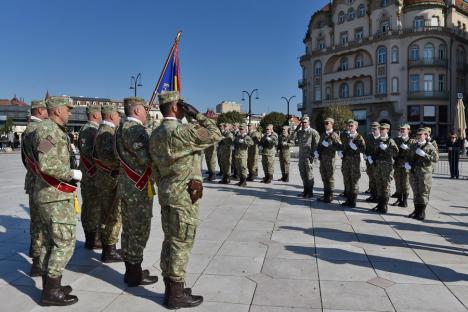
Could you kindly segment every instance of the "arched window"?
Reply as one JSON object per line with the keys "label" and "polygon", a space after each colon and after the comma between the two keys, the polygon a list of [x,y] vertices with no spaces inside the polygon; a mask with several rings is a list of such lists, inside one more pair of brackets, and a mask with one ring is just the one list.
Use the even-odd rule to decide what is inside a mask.
{"label": "arched window", "polygon": [[379,26],[380,32],[385,33],[390,30],[390,21],[387,19],[380,21],[380,28]]}
{"label": "arched window", "polygon": [[322,65],[320,61],[316,61],[314,65],[314,76],[320,76],[322,73]]}
{"label": "arched window", "polygon": [[431,43],[426,43],[424,46],[424,59],[427,60],[432,60],[434,57],[434,45]]}
{"label": "arched window", "polygon": [[331,89],[332,88],[328,87],[326,89],[326,100],[330,100],[331,98]]}
{"label": "arched window", "polygon": [[343,83],[342,85],[341,83],[340,90],[340,97],[343,98],[348,98],[349,96],[349,87],[347,83]]}
{"label": "arched window", "polygon": [[344,23],[345,19],[345,13],[342,11],[340,11],[338,15],[338,24]]}
{"label": "arched window", "polygon": [[362,81],[358,81],[355,83],[354,90],[354,96],[359,97],[364,96],[364,85]]}
{"label": "arched window", "polygon": [[386,0],[380,0],[380,6],[383,7],[387,7],[388,6],[388,2],[390,1]]}
{"label": "arched window", "polygon": [[346,57],[342,57],[340,61],[340,70],[343,71],[348,70],[348,58]]}
{"label": "arched window", "polygon": [[377,50],[377,56],[378,64],[386,64],[387,62],[386,56],[386,52],[387,52],[385,47],[379,47]]}
{"label": "arched window", "polygon": [[459,52],[457,55],[457,63],[462,64],[466,63],[465,62],[465,51],[463,47],[460,47]]}
{"label": "arched window", "polygon": [[348,9],[348,21],[351,21],[355,19],[355,15],[356,15],[354,10],[355,9],[351,7],[351,8]]}
{"label": "arched window", "polygon": [[398,93],[399,91],[399,81],[397,77],[393,77],[392,80],[392,93]]}
{"label": "arched window", "polygon": [[355,68],[360,68],[364,66],[364,60],[362,54],[358,54],[355,59]]}
{"label": "arched window", "polygon": [[365,16],[366,12],[366,8],[364,4],[360,4],[358,7],[358,18],[363,17]]}
{"label": "arched window", "polygon": [[411,45],[409,49],[409,58],[411,61],[415,61],[419,60],[419,46],[417,45]]}
{"label": "arched window", "polygon": [[397,46],[393,46],[395,47],[392,47],[391,60],[392,63],[398,63],[399,61],[399,50]]}
{"label": "arched window", "polygon": [[438,56],[440,60],[445,60],[446,58],[446,50],[447,52],[445,44],[441,44],[439,47],[439,52]]}

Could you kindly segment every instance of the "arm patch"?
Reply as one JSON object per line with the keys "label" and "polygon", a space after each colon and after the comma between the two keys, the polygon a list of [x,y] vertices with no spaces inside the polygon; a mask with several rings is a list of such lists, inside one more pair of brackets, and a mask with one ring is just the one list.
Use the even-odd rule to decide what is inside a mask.
{"label": "arm patch", "polygon": [[47,154],[54,146],[48,139],[45,139],[41,140],[37,148],[38,151],[42,153]]}
{"label": "arm patch", "polygon": [[203,127],[198,127],[196,131],[197,131],[197,133],[198,137],[202,140],[206,140],[210,138],[210,135],[207,129]]}

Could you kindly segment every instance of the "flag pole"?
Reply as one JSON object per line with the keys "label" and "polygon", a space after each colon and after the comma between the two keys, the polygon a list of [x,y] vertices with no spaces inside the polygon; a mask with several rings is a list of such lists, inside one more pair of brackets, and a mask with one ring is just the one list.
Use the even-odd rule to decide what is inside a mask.
{"label": "flag pole", "polygon": [[150,106],[154,104],[153,103],[155,99],[157,90],[163,78],[164,72],[165,72],[172,54],[179,42],[182,34],[182,31],[178,31],[178,32],[175,39],[168,56],[164,65],[163,70],[162,70],[159,78],[157,84],[156,84],[151,96],[149,103]]}

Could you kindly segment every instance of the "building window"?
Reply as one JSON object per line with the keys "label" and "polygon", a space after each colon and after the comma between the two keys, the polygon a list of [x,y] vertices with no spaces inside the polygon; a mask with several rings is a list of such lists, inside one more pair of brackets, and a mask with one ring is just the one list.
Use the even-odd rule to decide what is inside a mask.
{"label": "building window", "polygon": [[76,105],[80,106],[78,105],[81,105],[81,101],[78,101],[77,100]]}
{"label": "building window", "polygon": [[383,33],[385,33],[390,30],[390,24],[388,20],[381,22],[380,27],[380,31]]}
{"label": "building window", "polygon": [[425,74],[423,77],[423,88],[425,95],[430,96],[433,94],[433,75],[429,74]]}
{"label": "building window", "polygon": [[440,105],[442,106],[438,106],[438,122],[440,123],[444,123],[448,122],[448,107],[445,105]]}
{"label": "building window", "polygon": [[347,83],[343,83],[340,87],[340,97],[343,98],[348,98],[349,96],[349,87]]}
{"label": "building window", "polygon": [[340,64],[340,70],[343,71],[348,70],[348,59],[347,57],[343,57],[342,59],[341,57]]}
{"label": "building window", "polygon": [[348,32],[344,32],[340,34],[340,41],[342,45],[343,43],[343,45],[347,43],[348,41]]}
{"label": "building window", "polygon": [[359,41],[360,40],[363,38],[363,30],[362,28],[359,28],[355,29],[355,40]]}
{"label": "building window", "polygon": [[426,122],[435,122],[436,120],[436,107],[433,105],[424,105],[423,112],[423,121]]}
{"label": "building window", "polygon": [[357,81],[355,84],[354,96],[355,96],[359,97],[364,96],[364,85],[362,81]]}
{"label": "building window", "polygon": [[316,61],[318,62],[315,62],[314,69],[314,76],[321,76],[322,72],[322,65],[320,61]]}
{"label": "building window", "polygon": [[342,11],[340,11],[338,15],[338,24],[340,24],[344,23],[345,19],[345,13]]}
{"label": "building window", "polygon": [[407,117],[408,121],[413,122],[420,122],[420,114],[421,114],[419,105],[409,105],[407,108]]}
{"label": "building window", "polygon": [[440,26],[439,21],[439,17],[437,16],[432,16],[431,21],[431,26],[436,26],[434,27]]}
{"label": "building window", "polygon": [[317,39],[317,48],[320,49],[324,49],[325,47],[325,43],[324,39]]}
{"label": "building window", "polygon": [[386,64],[386,48],[384,47],[380,47],[379,49],[378,47],[377,54],[378,64]]}
{"label": "building window", "polygon": [[415,61],[419,60],[419,46],[415,45],[412,45],[410,48],[410,55],[409,57],[411,61]]}
{"label": "building window", "polygon": [[351,7],[351,8],[348,9],[348,21],[351,21],[355,19],[355,15],[356,15],[354,10],[355,9]]}
{"label": "building window", "polygon": [[445,60],[446,56],[446,46],[444,45],[440,45],[439,48],[439,59],[441,60]]}
{"label": "building window", "polygon": [[439,90],[440,92],[444,92],[445,90],[445,75],[441,74],[439,74]]}
{"label": "building window", "polygon": [[465,62],[465,52],[464,48],[460,46],[457,50],[457,56],[456,58],[457,64],[464,64]]}
{"label": "building window", "polygon": [[331,98],[331,89],[332,88],[328,87],[326,89],[326,100],[330,100]]}
{"label": "building window", "polygon": [[394,46],[393,48],[392,46],[391,62],[394,63],[398,63],[399,61],[399,52],[398,47]]}
{"label": "building window", "polygon": [[414,23],[414,27],[418,30],[420,30],[424,28],[424,26],[425,22],[423,17],[416,17]]}
{"label": "building window", "polygon": [[387,7],[388,5],[388,0],[380,0],[380,7]]}
{"label": "building window", "polygon": [[358,54],[355,59],[355,68],[362,68],[364,66],[364,62],[363,57],[361,54]]}
{"label": "building window", "polygon": [[325,26],[325,22],[322,20],[320,20],[317,24],[317,28],[320,29],[324,27]]}
{"label": "building window", "polygon": [[398,93],[399,91],[399,82],[398,78],[394,77],[393,79],[392,77],[392,93]]}
{"label": "building window", "polygon": [[365,16],[366,12],[366,8],[364,4],[360,4],[358,7],[358,18],[363,17]]}
{"label": "building window", "polygon": [[387,92],[387,83],[386,78],[379,78],[377,82],[377,93],[380,94],[386,94]]}
{"label": "building window", "polygon": [[434,56],[434,45],[431,43],[426,43],[424,47],[424,59],[427,60],[432,60]]}
{"label": "building window", "polygon": [[321,95],[321,87],[319,86],[315,86],[314,89],[314,101],[317,102],[321,101],[322,100]]}
{"label": "building window", "polygon": [[409,88],[410,92],[418,92],[419,90],[419,84],[420,86],[419,79],[420,75],[410,75],[410,81]]}

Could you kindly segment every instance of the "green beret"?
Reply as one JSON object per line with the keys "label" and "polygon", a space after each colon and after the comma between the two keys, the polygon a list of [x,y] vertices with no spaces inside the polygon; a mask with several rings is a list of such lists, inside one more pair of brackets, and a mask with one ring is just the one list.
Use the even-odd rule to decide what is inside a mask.
{"label": "green beret", "polygon": [[239,125],[239,129],[246,129],[247,127],[247,125],[243,123]]}
{"label": "green beret", "polygon": [[46,105],[44,100],[34,100],[32,101],[31,102],[31,109],[42,108],[46,108]]}
{"label": "green beret", "polygon": [[359,125],[357,121],[353,119],[348,119],[347,122],[348,125],[351,124],[358,126]]}
{"label": "green beret", "polygon": [[158,96],[159,105],[169,104],[170,103],[177,102],[180,98],[179,92],[177,91],[168,91],[160,94]]}
{"label": "green beret", "polygon": [[324,122],[328,122],[334,124],[334,122],[335,122],[333,118],[328,117],[328,118],[325,119]]}
{"label": "green beret", "polygon": [[145,108],[149,108],[149,104],[142,98],[138,97],[129,97],[124,99],[124,106],[127,107],[141,105],[145,107]]}
{"label": "green beret", "polygon": [[429,135],[428,128],[426,127],[422,127],[424,128],[419,128],[417,132],[417,134],[425,134]]}
{"label": "green beret", "polygon": [[380,128],[380,123],[378,122],[372,122],[371,127],[374,128]]}
{"label": "green beret", "polygon": [[390,129],[390,125],[387,123],[381,123],[380,125],[380,129]]}
{"label": "green beret", "polygon": [[97,112],[101,112],[101,106],[98,104],[90,104],[88,105],[87,105],[86,109],[86,113],[89,114]]}
{"label": "green beret", "polygon": [[233,124],[235,125],[233,126],[239,127],[240,125],[241,124],[237,122]]}
{"label": "green beret", "polygon": [[410,125],[408,124],[402,124],[401,126],[400,124],[400,129],[410,129]]}
{"label": "green beret", "polygon": [[302,120],[302,122],[309,122],[309,117],[303,117]]}
{"label": "green beret", "polygon": [[432,129],[429,127],[424,127],[429,135],[430,133],[431,135]]}
{"label": "green beret", "polygon": [[63,106],[66,106],[70,108],[74,108],[73,102],[71,98],[68,96],[49,96],[46,101],[46,105],[47,109],[50,109]]}
{"label": "green beret", "polygon": [[101,109],[103,114],[109,114],[115,112],[117,112],[117,107],[111,103],[107,104],[104,104]]}

